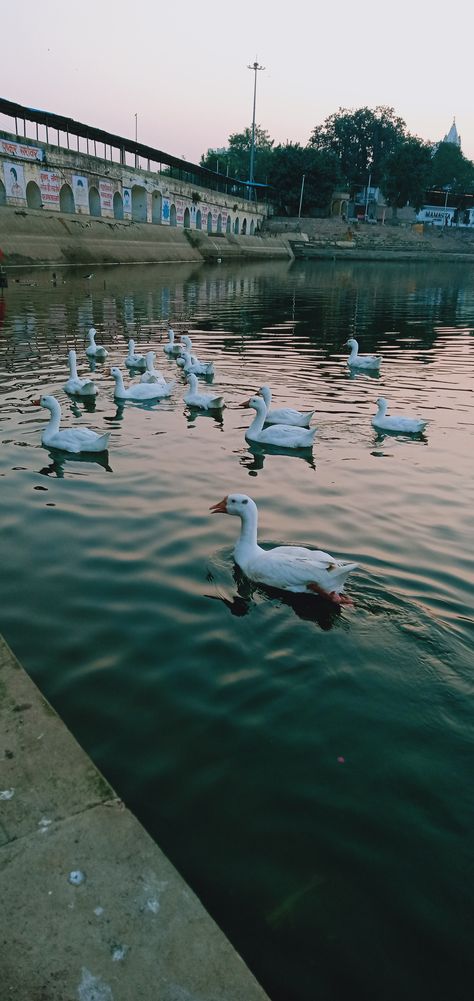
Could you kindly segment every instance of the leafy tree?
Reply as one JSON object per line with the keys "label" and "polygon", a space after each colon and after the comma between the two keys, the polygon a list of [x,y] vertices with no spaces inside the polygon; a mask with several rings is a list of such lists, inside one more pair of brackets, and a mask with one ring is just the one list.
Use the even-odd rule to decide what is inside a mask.
{"label": "leafy tree", "polygon": [[432,158],[432,166],[430,187],[447,188],[455,192],[470,193],[474,191],[474,164],[464,156],[460,148],[452,143],[443,142],[439,144]]}
{"label": "leafy tree", "polygon": [[342,174],[351,189],[358,185],[367,184],[368,175],[372,173],[372,185],[380,184],[382,163],[406,137],[406,123],[396,115],[393,108],[378,105],[374,111],[366,107],[355,110],[341,108],[326,119],[323,125],[315,127],[309,141],[309,145],[322,152],[333,152],[338,156]]}
{"label": "leafy tree", "polygon": [[[244,181],[248,179],[249,173],[252,132],[251,128],[247,128],[241,133],[232,133],[228,139],[228,146],[224,149],[208,149],[207,153],[201,157],[200,164],[210,169],[225,173]],[[255,134],[254,180],[260,183],[266,183],[274,142],[266,130],[256,125]]]}
{"label": "leafy tree", "polygon": [[392,206],[394,218],[398,209],[409,202],[417,211],[425,201],[425,192],[430,182],[432,166],[431,150],[429,145],[414,137],[410,136],[386,157],[382,166],[381,187],[387,202]]}
{"label": "leafy tree", "polygon": [[338,158],[334,153],[317,151],[310,147],[303,147],[296,142],[278,146],[273,150],[269,167],[268,181],[272,186],[279,211],[289,215],[298,215],[303,175],[305,175],[302,209],[304,215],[309,215],[313,209],[325,207],[330,200],[334,188],[341,180]]}

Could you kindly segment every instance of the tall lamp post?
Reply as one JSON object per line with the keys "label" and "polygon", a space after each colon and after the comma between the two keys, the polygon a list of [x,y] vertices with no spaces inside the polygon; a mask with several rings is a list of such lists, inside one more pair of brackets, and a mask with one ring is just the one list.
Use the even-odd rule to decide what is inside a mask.
{"label": "tall lamp post", "polygon": [[247,68],[254,71],[254,84],[253,107],[252,128],[249,175],[249,200],[251,200],[252,196],[254,177],[255,144],[255,123],[256,101],[257,72],[265,69],[265,67],[261,66],[256,59],[253,64],[249,64]]}

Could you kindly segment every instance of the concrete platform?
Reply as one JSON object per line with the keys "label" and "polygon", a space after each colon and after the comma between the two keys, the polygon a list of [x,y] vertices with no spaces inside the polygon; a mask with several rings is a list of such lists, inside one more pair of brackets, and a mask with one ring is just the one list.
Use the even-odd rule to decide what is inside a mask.
{"label": "concrete platform", "polygon": [[101,775],[16,660],[4,640],[0,636],[0,1001],[237,1001],[265,1001],[268,997],[182,878]]}

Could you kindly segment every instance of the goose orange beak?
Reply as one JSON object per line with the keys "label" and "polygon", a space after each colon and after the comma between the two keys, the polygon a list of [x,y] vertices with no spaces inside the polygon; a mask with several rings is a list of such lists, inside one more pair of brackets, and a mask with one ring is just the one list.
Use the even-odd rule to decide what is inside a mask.
{"label": "goose orange beak", "polygon": [[209,508],[212,513],[223,513],[227,514],[227,495],[221,501],[214,505]]}
{"label": "goose orange beak", "polygon": [[35,399],[31,400],[32,405],[39,406],[40,406],[40,399]]}
{"label": "goose orange beak", "polygon": [[249,400],[247,401],[237,405],[238,408],[249,408],[250,404],[250,402]]}

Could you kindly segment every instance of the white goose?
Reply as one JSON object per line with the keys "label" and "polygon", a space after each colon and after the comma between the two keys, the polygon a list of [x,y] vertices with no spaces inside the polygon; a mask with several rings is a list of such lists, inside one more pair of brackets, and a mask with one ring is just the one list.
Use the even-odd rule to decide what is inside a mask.
{"label": "white goose", "polygon": [[88,332],[88,336],[89,344],[85,352],[88,357],[98,359],[103,359],[107,357],[108,351],[102,346],[96,345],[95,339],[97,332],[95,328],[91,327]]}
{"label": "white goose", "polygon": [[125,359],[125,364],[127,368],[132,368],[144,371],[146,368],[146,360],[144,355],[135,352],[135,341],[131,338],[128,343],[128,354]]}
{"label": "white goose", "polygon": [[348,574],[357,567],[356,563],[343,562],[322,551],[296,546],[277,546],[270,550],[263,550],[257,543],[258,510],[255,503],[249,496],[242,494],[230,494],[209,509],[213,512],[239,516],[241,520],[240,536],[234,550],[235,561],[249,579],[270,586],[294,592],[313,592],[328,599],[338,605],[353,604],[352,600],[341,593]]}
{"label": "white goose", "polygon": [[315,411],[303,413],[290,408],[270,409],[272,397],[271,389],[268,385],[264,385],[258,391],[260,396],[264,399],[267,410],[265,418],[265,423],[270,424],[282,424],[292,426],[309,428],[310,423]]}
{"label": "white goose", "polygon": [[184,400],[189,406],[207,410],[214,409],[222,409],[225,405],[222,397],[213,397],[209,394],[197,391],[198,381],[196,375],[190,371],[187,376],[187,380],[189,388],[184,395]]}
{"label": "white goose", "polygon": [[156,353],[153,351],[148,351],[145,357],[146,365],[146,370],[142,375],[140,381],[142,383],[150,383],[165,382],[164,378],[161,372],[154,368],[154,361],[156,357]]}
{"label": "white goose", "polygon": [[169,328],[167,332],[168,336],[168,343],[164,345],[163,349],[165,353],[172,355],[179,355],[181,352],[181,346],[174,341],[175,335],[173,328]]}
{"label": "white goose", "polygon": [[110,372],[115,381],[115,386],[114,395],[117,400],[132,400],[140,402],[149,401],[164,398],[170,396],[174,386],[175,382],[166,383],[165,381],[154,383],[144,383],[140,382],[131,385],[127,388],[125,388],[121,371],[116,367],[112,367]]}
{"label": "white goose", "polygon": [[68,361],[70,373],[70,377],[63,388],[65,392],[71,395],[85,396],[90,397],[96,395],[98,391],[96,385],[92,380],[79,378],[77,374],[77,369],[76,354],[75,350],[70,350],[68,354]]}
{"label": "white goose", "polygon": [[51,415],[50,421],[42,433],[41,440],[44,446],[54,448],[73,453],[90,452],[102,452],[107,449],[110,432],[100,435],[90,429],[82,427],[60,430],[61,410],[58,400],[53,396],[47,395],[33,401],[35,405],[44,407],[50,411]]}
{"label": "white goose", "polygon": [[213,362],[201,362],[194,354],[190,354],[187,350],[183,350],[180,358],[178,358],[178,364],[182,364],[183,371],[187,373],[191,372],[197,375],[214,375],[214,367]]}
{"label": "white goose", "polygon": [[248,441],[288,448],[307,448],[312,446],[317,429],[313,427],[309,429],[280,424],[276,424],[264,429],[265,417],[267,410],[264,399],[259,396],[253,396],[245,403],[238,405],[243,408],[252,408],[256,410],[256,416],[244,436]]}
{"label": "white goose", "polygon": [[353,338],[349,338],[344,344],[351,349],[351,353],[346,363],[351,367],[365,369],[379,370],[381,364],[382,358],[380,355],[375,355],[365,354],[359,355],[358,352],[359,346],[357,340]]}
{"label": "white goose", "polygon": [[424,419],[403,417],[404,416],[386,416],[386,412],[388,405],[388,401],[384,398],[379,398],[377,401],[378,410],[371,422],[374,428],[382,430],[397,431],[408,433],[419,433],[423,431],[428,422]]}

